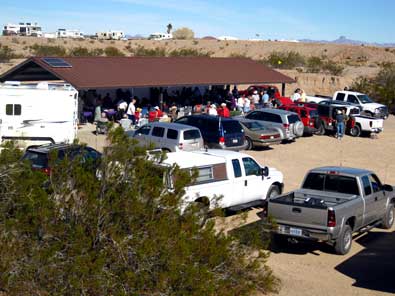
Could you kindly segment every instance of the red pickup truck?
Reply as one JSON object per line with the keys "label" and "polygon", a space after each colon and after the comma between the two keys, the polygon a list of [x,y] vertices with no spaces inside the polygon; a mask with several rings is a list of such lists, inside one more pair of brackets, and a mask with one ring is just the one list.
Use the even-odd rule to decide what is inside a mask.
{"label": "red pickup truck", "polygon": [[251,85],[245,90],[241,90],[239,91],[239,95],[243,95],[244,94],[245,96],[252,95],[255,90],[259,93],[262,91],[267,91],[268,94],[270,98],[280,98],[281,96],[280,92],[276,86],[270,85]]}

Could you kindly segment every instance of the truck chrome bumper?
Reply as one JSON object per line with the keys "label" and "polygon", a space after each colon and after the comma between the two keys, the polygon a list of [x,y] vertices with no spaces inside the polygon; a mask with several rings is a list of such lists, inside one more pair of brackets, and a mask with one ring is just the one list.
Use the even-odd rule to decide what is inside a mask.
{"label": "truck chrome bumper", "polygon": [[274,231],[274,232],[282,235],[289,236],[294,238],[298,238],[310,240],[329,241],[333,240],[332,239],[332,235],[329,233],[325,231],[313,229],[309,229],[295,226],[295,227],[287,225],[278,225],[278,227],[272,231]]}

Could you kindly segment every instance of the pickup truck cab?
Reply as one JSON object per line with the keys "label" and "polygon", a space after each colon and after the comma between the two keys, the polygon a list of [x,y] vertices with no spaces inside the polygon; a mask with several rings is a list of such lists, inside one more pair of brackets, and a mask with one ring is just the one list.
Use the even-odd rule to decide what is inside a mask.
{"label": "pickup truck cab", "polygon": [[[261,166],[255,159],[247,154],[225,150],[210,149],[205,151],[196,151],[167,153],[167,157],[162,164],[170,167],[176,164],[182,169],[191,171],[197,168],[198,176],[194,182],[185,188],[185,194],[182,199],[186,205],[192,202],[197,202],[201,205],[211,210],[215,208],[228,208],[234,210],[238,210],[254,206],[262,206],[267,198],[279,195],[283,189],[283,174],[278,170]],[[172,186],[171,178],[167,178],[169,190]]]}
{"label": "pickup truck cab", "polygon": [[317,96],[307,96],[307,102],[319,103],[326,100],[331,100],[339,102],[345,102],[353,104],[361,109],[361,113],[364,113],[369,116],[386,119],[388,117],[389,113],[387,106],[375,102],[365,94],[357,92],[351,91],[338,91],[331,97],[315,95]]}
{"label": "pickup truck cab", "polygon": [[274,232],[281,237],[290,237],[296,239],[304,239],[324,241],[333,244],[337,254],[345,254],[350,251],[352,242],[352,233],[366,231],[374,227],[379,226],[388,229],[394,225],[394,209],[395,197],[392,186],[382,184],[379,178],[371,171],[362,169],[339,167],[320,167],[308,172],[300,189],[269,199],[267,213],[277,221],[278,225]]}

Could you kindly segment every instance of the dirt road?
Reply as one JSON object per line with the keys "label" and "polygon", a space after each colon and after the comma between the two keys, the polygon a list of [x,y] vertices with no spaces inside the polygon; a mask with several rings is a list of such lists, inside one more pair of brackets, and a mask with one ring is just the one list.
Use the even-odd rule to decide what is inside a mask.
{"label": "dirt road", "polygon": [[[282,282],[282,287],[279,295],[323,296],[328,295],[393,295],[395,291],[395,227],[390,231],[376,230],[358,237],[354,238],[352,250],[348,255],[344,256],[335,255],[329,245],[321,244],[300,244],[292,245],[284,249],[273,249],[269,261],[269,265]],[[377,140],[366,137],[356,138],[346,136],[341,142],[330,136],[316,136],[297,139],[294,143],[277,145],[270,149],[250,152],[260,163],[276,168],[283,172],[286,191],[296,189],[300,184],[306,172],[313,167],[329,165],[339,165],[371,169],[377,173],[384,183],[395,185],[395,117],[391,116],[385,123],[385,131],[379,135]],[[85,127],[80,133],[80,140],[100,149],[104,144],[106,139],[101,135],[96,137]],[[247,223],[256,223],[259,219],[259,210],[250,210],[248,214]],[[228,229],[237,224],[234,216],[226,218],[226,225]]]}

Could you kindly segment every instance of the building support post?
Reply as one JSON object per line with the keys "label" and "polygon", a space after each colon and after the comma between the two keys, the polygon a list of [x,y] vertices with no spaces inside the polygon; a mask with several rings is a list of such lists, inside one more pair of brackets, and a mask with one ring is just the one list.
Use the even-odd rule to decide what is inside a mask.
{"label": "building support post", "polygon": [[285,95],[285,83],[282,83],[282,93],[281,91],[283,98]]}

